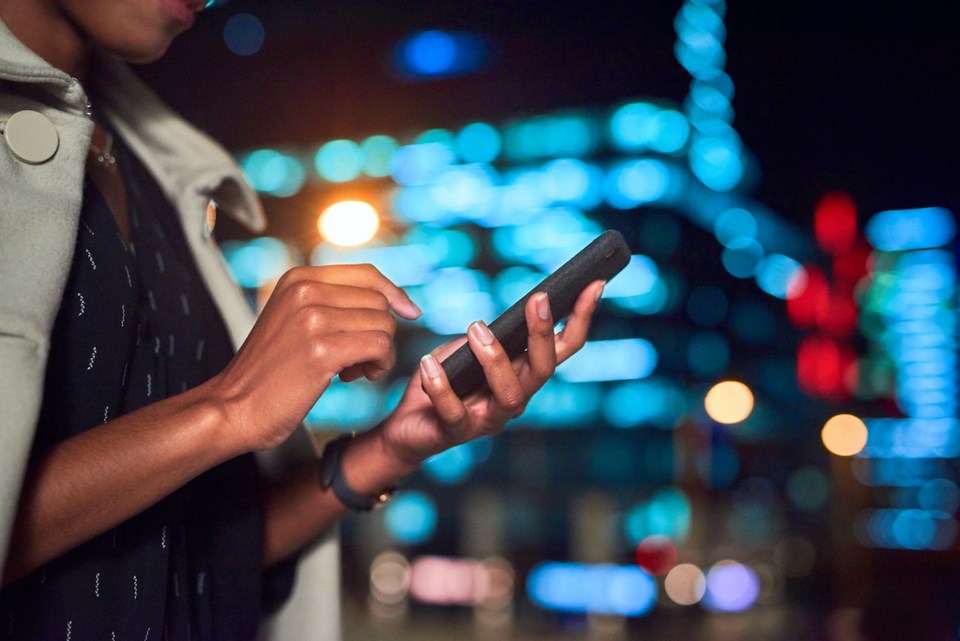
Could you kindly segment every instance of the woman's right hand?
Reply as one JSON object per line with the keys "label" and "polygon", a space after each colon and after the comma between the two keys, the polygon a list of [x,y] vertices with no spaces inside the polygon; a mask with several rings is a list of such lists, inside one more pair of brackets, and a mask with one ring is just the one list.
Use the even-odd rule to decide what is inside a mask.
{"label": "woman's right hand", "polygon": [[280,445],[300,424],[337,373],[346,382],[363,376],[374,381],[386,374],[396,361],[393,340],[397,325],[394,313],[406,319],[415,319],[422,313],[403,291],[370,265],[336,265],[319,267],[296,267],[282,276],[248,337],[227,367],[209,383],[211,392],[224,411],[228,432],[225,436],[235,442],[239,451],[260,451]]}

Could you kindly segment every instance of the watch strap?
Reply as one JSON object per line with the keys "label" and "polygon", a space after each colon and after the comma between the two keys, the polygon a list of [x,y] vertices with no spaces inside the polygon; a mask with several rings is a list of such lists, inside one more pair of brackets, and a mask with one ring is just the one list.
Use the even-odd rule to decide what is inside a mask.
{"label": "watch strap", "polygon": [[336,498],[345,506],[355,511],[369,511],[376,506],[385,502],[392,494],[392,488],[383,491],[376,497],[371,498],[355,491],[348,483],[343,472],[342,463],[342,455],[351,440],[356,437],[355,433],[349,433],[335,438],[326,444],[318,464],[319,472],[319,483],[322,488],[331,490]]}

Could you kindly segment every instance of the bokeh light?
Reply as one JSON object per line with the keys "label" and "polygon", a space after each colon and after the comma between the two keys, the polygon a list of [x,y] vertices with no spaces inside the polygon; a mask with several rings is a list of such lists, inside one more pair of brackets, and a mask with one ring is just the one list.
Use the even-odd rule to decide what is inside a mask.
{"label": "bokeh light", "polygon": [[380,223],[379,216],[375,208],[367,202],[350,200],[338,202],[326,208],[318,219],[318,228],[323,238],[336,245],[349,247],[363,244],[371,240],[379,228]]}
{"label": "bokeh light", "polygon": [[250,56],[258,53],[264,44],[266,32],[263,23],[255,16],[245,13],[238,13],[228,19],[224,27],[223,34],[224,40],[228,48],[234,53],[241,56]]}
{"label": "bokeh light", "polygon": [[379,554],[371,563],[369,580],[371,596],[381,603],[392,605],[400,603],[406,599],[410,586],[411,568],[409,563],[405,557],[397,552],[386,551]]}
{"label": "bokeh light", "polygon": [[678,556],[677,547],[671,539],[663,535],[652,535],[640,542],[635,551],[636,564],[642,569],[653,576],[664,576],[675,566]]}
{"label": "bokeh light", "polygon": [[438,517],[436,504],[432,498],[425,493],[413,490],[402,492],[388,504],[384,510],[384,520],[388,533],[399,542],[409,544],[420,544],[429,540],[433,535],[436,529]]}
{"label": "bokeh light", "polygon": [[687,563],[675,566],[667,575],[664,582],[664,589],[670,599],[679,605],[692,605],[700,602],[706,590],[706,578],[702,571],[694,565]]}
{"label": "bokeh light", "polygon": [[527,592],[534,603],[543,608],[565,612],[578,613],[612,614],[633,617],[647,615],[655,604],[657,595],[657,584],[654,578],[639,568],[604,565],[593,566],[583,564],[551,562],[536,565],[528,575]]}
{"label": "bokeh light", "polygon": [[866,446],[868,438],[868,431],[864,422],[858,417],[848,414],[840,414],[829,419],[822,429],[821,438],[828,451],[839,456],[853,456],[859,453]]}
{"label": "bokeh light", "polygon": [[334,183],[347,182],[353,180],[359,176],[364,165],[364,156],[359,144],[349,140],[334,140],[326,143],[319,148],[315,157],[315,168],[319,175],[326,180]]}
{"label": "bokeh light", "polygon": [[730,560],[719,561],[706,573],[707,589],[702,602],[706,609],[723,612],[742,612],[753,606],[759,596],[760,586],[757,574],[750,568],[740,563]]}
{"label": "bokeh light", "polygon": [[732,424],[745,420],[753,410],[754,402],[754,397],[749,387],[743,383],[736,381],[724,381],[713,386],[706,395],[704,402],[705,409],[710,417],[719,423]]}

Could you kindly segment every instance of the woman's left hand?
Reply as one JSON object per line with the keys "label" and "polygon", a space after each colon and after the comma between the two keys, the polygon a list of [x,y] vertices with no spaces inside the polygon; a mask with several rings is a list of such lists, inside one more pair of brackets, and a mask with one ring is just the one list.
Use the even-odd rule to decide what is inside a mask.
{"label": "woman's left hand", "polygon": [[533,395],[553,374],[556,367],[583,346],[604,285],[603,281],[595,281],[582,292],[563,330],[556,334],[547,295],[542,292],[531,297],[524,308],[529,335],[527,353],[511,362],[498,341],[480,320],[469,326],[466,339],[483,368],[488,387],[462,399],[454,393],[439,362],[463,343],[463,339],[449,343],[422,358],[418,372],[412,377],[398,406],[380,427],[385,452],[391,453],[412,471],[428,457],[478,437],[499,433],[509,420],[520,415]]}

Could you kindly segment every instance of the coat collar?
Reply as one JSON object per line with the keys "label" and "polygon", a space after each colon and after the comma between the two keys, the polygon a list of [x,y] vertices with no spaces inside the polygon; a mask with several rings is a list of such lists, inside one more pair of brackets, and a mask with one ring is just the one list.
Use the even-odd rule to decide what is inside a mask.
{"label": "coat collar", "polygon": [[[261,231],[266,224],[260,200],[246,182],[235,162],[220,145],[182,119],[164,104],[125,64],[105,54],[98,54],[94,62],[95,91],[100,102],[98,106],[151,171],[173,203],[180,203],[185,195],[202,194],[217,200],[222,209],[252,230]],[[4,23],[0,20],[0,81],[37,87],[62,104],[66,110],[81,115],[90,109],[87,91],[78,80],[50,65],[17,39]]]}

